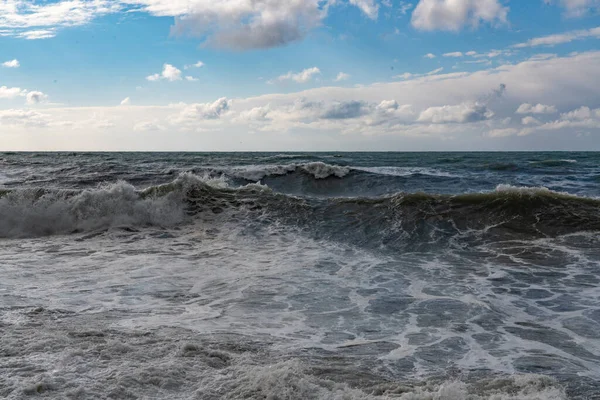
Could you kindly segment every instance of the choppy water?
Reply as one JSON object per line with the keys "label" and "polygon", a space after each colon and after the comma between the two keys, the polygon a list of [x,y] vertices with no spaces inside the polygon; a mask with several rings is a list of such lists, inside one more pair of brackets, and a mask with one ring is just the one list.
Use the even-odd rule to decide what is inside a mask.
{"label": "choppy water", "polygon": [[0,153],[0,398],[19,399],[38,395],[46,398],[239,399],[600,399],[600,153],[520,153],[160,154]]}

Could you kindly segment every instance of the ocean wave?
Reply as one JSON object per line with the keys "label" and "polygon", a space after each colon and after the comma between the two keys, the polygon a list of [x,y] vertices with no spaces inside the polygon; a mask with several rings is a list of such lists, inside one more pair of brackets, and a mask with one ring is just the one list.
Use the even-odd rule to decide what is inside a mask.
{"label": "ocean wave", "polygon": [[357,171],[361,171],[373,174],[403,177],[409,177],[417,175],[437,177],[457,178],[461,176],[430,168],[412,167],[393,167],[385,166],[383,167],[348,167],[352,170]]}
{"label": "ocean wave", "polygon": [[222,169],[212,169],[212,173],[220,173],[235,178],[239,178],[251,181],[259,181],[269,177],[273,177],[282,176],[294,173],[304,173],[318,180],[326,179],[331,177],[340,178],[345,178],[353,172],[380,175],[402,177],[409,177],[419,175],[425,176],[455,178],[460,176],[439,170],[430,168],[408,167],[395,167],[391,166],[371,167],[347,166],[333,165],[321,162],[297,163],[274,165],[256,165],[240,166]]}
{"label": "ocean wave", "polygon": [[557,167],[575,164],[579,161],[571,159],[570,159],[547,159],[549,160],[532,161],[528,162],[532,165],[546,167]]}
{"label": "ocean wave", "polygon": [[325,374],[318,374],[319,370],[312,371],[297,361],[291,360],[266,366],[241,364],[230,368],[234,373],[224,374],[206,386],[201,392],[205,397],[227,399],[254,398],[300,400],[311,399],[368,400],[385,399],[416,400],[482,400],[486,399],[507,400],[565,400],[567,396],[564,389],[552,378],[539,375],[515,375],[511,377],[490,379],[467,383],[456,380],[437,380],[425,381],[414,384],[405,384],[386,381],[367,383],[364,375],[351,386],[346,382],[327,378],[335,368],[324,368]]}
{"label": "ocean wave", "polygon": [[244,179],[250,181],[259,181],[270,176],[281,176],[296,172],[306,173],[312,176],[316,179],[325,179],[331,177],[343,178],[350,173],[350,168],[348,167],[327,164],[322,162],[313,162],[309,163],[276,165],[255,165],[234,167],[216,171],[221,172],[233,177]]}
{"label": "ocean wave", "polygon": [[491,225],[495,231],[510,236],[515,234],[538,235],[553,235],[588,230],[600,230],[600,199],[583,197],[557,192],[541,187],[521,187],[502,185],[490,192],[449,195],[422,193],[403,193],[375,198],[299,198],[275,192],[265,185],[256,183],[234,188],[225,177],[214,178],[183,174],[170,183],[139,190],[129,183],[119,182],[85,190],[37,189],[4,190],[0,192],[0,237],[22,237],[64,234],[126,226],[142,227],[153,226],[168,228],[177,226],[203,213],[220,214],[226,211],[266,211],[275,218],[305,228],[320,230],[320,235],[332,236],[353,232],[357,238],[364,232],[363,241],[386,237],[392,241],[410,239],[418,240],[420,234],[427,235],[434,231],[452,234],[472,230],[488,230]]}
{"label": "ocean wave", "polygon": [[0,237],[11,238],[65,234],[124,226],[142,227],[147,226],[159,226],[172,227],[182,223],[187,216],[185,206],[185,193],[192,187],[202,186],[217,188],[226,188],[225,179],[203,178],[186,173],[170,184],[153,187],[140,191],[130,184],[122,181],[111,184],[105,184],[95,189],[79,190],[51,189],[21,189],[0,191]]}
{"label": "ocean wave", "polygon": [[491,163],[493,164],[488,164],[484,165],[484,168],[493,171],[514,171],[519,169],[518,165],[514,163]]}

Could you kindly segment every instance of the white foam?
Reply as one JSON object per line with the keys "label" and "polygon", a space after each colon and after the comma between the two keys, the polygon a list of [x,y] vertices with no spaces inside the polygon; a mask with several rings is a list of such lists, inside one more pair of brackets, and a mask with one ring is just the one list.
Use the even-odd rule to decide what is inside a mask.
{"label": "white foam", "polygon": [[342,166],[331,165],[321,162],[313,162],[297,164],[294,163],[282,165],[252,165],[235,167],[223,170],[224,173],[240,178],[253,181],[259,181],[269,176],[281,176],[300,171],[307,173],[318,179],[325,179],[334,176],[339,178],[343,178],[350,173],[350,168]]}
{"label": "white foam", "polygon": [[[76,231],[90,231],[122,226],[167,226],[171,227],[182,223],[185,219],[183,196],[186,187],[202,184],[220,188],[228,187],[224,178],[204,178],[185,173],[171,184],[175,189],[162,196],[143,195],[135,187],[125,182],[103,185],[97,188],[76,192],[65,190],[53,190],[42,192],[37,189],[24,189],[12,191],[0,199],[0,237],[44,236],[54,234],[64,234]],[[153,188],[160,191],[161,187]]]}
{"label": "white foam", "polygon": [[375,174],[393,176],[404,177],[408,177],[413,176],[418,174],[422,175],[438,177],[447,177],[452,178],[459,177],[458,175],[454,175],[450,173],[431,168],[413,167],[398,167],[385,166],[381,167],[350,167],[354,170],[362,171],[371,173]]}

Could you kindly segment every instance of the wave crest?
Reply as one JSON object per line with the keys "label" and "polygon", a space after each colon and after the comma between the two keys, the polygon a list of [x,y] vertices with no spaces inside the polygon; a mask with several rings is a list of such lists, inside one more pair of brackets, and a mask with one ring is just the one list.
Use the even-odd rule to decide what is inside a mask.
{"label": "wave crest", "polygon": [[316,179],[324,179],[332,177],[342,178],[349,174],[351,169],[347,167],[327,164],[322,162],[310,162],[312,163],[276,165],[256,165],[240,167],[236,167],[229,170],[221,171],[236,178],[241,178],[250,181],[259,181],[270,176],[281,176],[296,172],[302,172],[311,175]]}

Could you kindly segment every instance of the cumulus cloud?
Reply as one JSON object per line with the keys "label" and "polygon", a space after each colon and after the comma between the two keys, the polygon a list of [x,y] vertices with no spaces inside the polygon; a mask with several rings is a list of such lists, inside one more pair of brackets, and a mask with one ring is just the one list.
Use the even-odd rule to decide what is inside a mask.
{"label": "cumulus cloud", "polygon": [[[298,73],[291,72],[291,71],[284,75],[282,75],[275,79],[275,81],[282,82],[291,80],[298,83],[306,83],[313,79],[316,75],[320,75],[321,73],[320,69],[316,67],[312,67],[304,70]],[[270,83],[274,83],[271,80]]]}
{"label": "cumulus cloud", "polygon": [[556,107],[542,104],[533,105],[528,103],[525,103],[520,105],[516,112],[518,114],[549,114],[556,113],[557,111]]}
{"label": "cumulus cloud", "polygon": [[45,101],[47,98],[47,94],[46,96],[43,92],[37,91],[31,91],[26,94],[26,103],[29,105],[35,105]]}
{"label": "cumulus cloud", "polygon": [[231,101],[226,98],[221,98],[212,103],[198,103],[189,105],[184,108],[176,119],[176,121],[185,122],[203,120],[217,120],[229,110],[231,103]]}
{"label": "cumulus cloud", "polygon": [[600,38],[600,27],[596,27],[588,30],[577,30],[559,34],[555,34],[531,39],[526,42],[520,43],[513,46],[515,48],[521,48],[543,46],[553,46],[568,43],[579,40],[590,38]]}
{"label": "cumulus cloud", "polygon": [[522,121],[521,121],[523,125],[540,125],[541,123],[539,120],[531,116],[529,116],[522,118]]}
{"label": "cumulus cloud", "polygon": [[20,88],[16,87],[10,88],[6,86],[0,86],[0,99],[12,99],[17,97],[26,95],[26,91],[25,91]]}
{"label": "cumulus cloud", "polygon": [[476,27],[482,22],[493,24],[503,24],[507,22],[508,8],[504,6],[497,0],[420,0],[415,9],[412,16],[412,24],[416,29],[431,31],[435,30],[458,31],[467,25]]}
{"label": "cumulus cloud", "polygon": [[337,76],[335,80],[336,82],[345,81],[343,80],[348,80],[351,76],[349,74],[342,72],[340,72]]}
{"label": "cumulus cloud", "polygon": [[420,115],[418,119],[419,122],[428,122],[436,124],[447,123],[469,123],[487,120],[493,117],[494,113],[490,110],[485,105],[476,103],[470,104],[465,103],[453,106],[449,105],[437,107],[431,107],[423,111]]}
{"label": "cumulus cloud", "polygon": [[199,79],[192,76],[185,76],[185,79],[188,81],[194,82],[199,80]]}
{"label": "cumulus cloud", "polygon": [[3,66],[1,67],[10,68],[19,68],[20,66],[20,64],[18,60],[16,59],[12,59],[14,60],[7,61],[1,64]]}
{"label": "cumulus cloud", "polygon": [[271,109],[269,105],[265,106],[255,107],[249,110],[242,111],[239,116],[240,120],[253,121],[268,121],[271,119],[269,116]]}
{"label": "cumulus cloud", "polygon": [[167,80],[171,82],[177,81],[182,79],[181,77],[182,73],[179,69],[170,64],[163,64],[163,71],[159,74],[155,74],[151,75],[146,78],[148,81],[152,81]]}
{"label": "cumulus cloud", "polygon": [[451,53],[446,53],[442,55],[445,57],[449,57],[458,58],[463,57],[463,53],[461,52],[449,52]]}
{"label": "cumulus cloud", "polygon": [[592,109],[586,105],[561,115],[559,119],[532,127],[525,128],[518,133],[518,135],[523,136],[538,132],[549,131],[553,131],[573,129],[578,130],[596,130],[600,129],[600,109]]}
{"label": "cumulus cloud", "polygon": [[356,118],[368,114],[370,111],[370,107],[366,102],[360,101],[344,101],[342,102],[337,102],[330,105],[323,111],[320,117],[324,119],[347,119]]}
{"label": "cumulus cloud", "polygon": [[585,106],[583,106],[579,108],[570,112],[561,114],[561,119],[564,120],[585,120],[591,118],[597,114],[597,113],[592,111],[589,107]]}
{"label": "cumulus cloud", "polygon": [[0,99],[14,99],[20,97],[25,97],[26,101],[26,104],[31,105],[37,104],[46,100],[48,96],[40,91],[30,91],[16,87],[10,88],[6,86],[0,86]]}
{"label": "cumulus cloud", "polygon": [[429,59],[433,59],[437,57],[432,53],[429,53],[424,56],[424,57]]}
{"label": "cumulus cloud", "polygon": [[[290,93],[279,93],[200,104],[176,104],[160,106],[63,108],[55,106],[42,111],[49,116],[45,130],[11,128],[4,124],[0,132],[0,142],[10,137],[12,148],[25,148],[38,139],[60,133],[68,145],[80,149],[89,149],[93,145],[115,150],[140,149],[154,150],[207,149],[274,150],[288,148],[322,150],[331,148],[384,150],[391,147],[409,149],[459,149],[469,145],[473,148],[492,149],[494,145],[490,137],[506,137],[506,148],[515,149],[593,148],[593,143],[576,141],[575,133],[592,132],[600,125],[600,101],[597,95],[600,91],[600,52],[593,51],[566,56],[533,60],[472,72],[451,73],[417,77],[411,80],[375,83],[370,85],[321,87]],[[522,118],[515,118],[515,112],[521,104],[542,105],[552,104],[559,110],[566,111],[563,116],[548,114],[531,114],[542,123],[524,125]],[[115,124],[114,130],[123,140],[111,141],[107,135],[90,136],[88,120],[94,112]],[[153,119],[149,122],[163,127],[170,135],[151,134],[141,136],[132,130],[135,125],[148,119],[149,114]],[[502,84],[510,88],[510,94],[492,103],[490,90]],[[547,140],[523,141],[518,137],[540,132],[547,135]],[[262,140],[250,140],[247,132],[260,133]],[[189,131],[214,133],[193,136]],[[65,121],[74,121],[68,128]],[[546,123],[549,116],[557,117]],[[153,131],[149,124],[145,129]],[[589,110],[581,109],[584,104]],[[339,135],[346,135],[342,141]]]}

